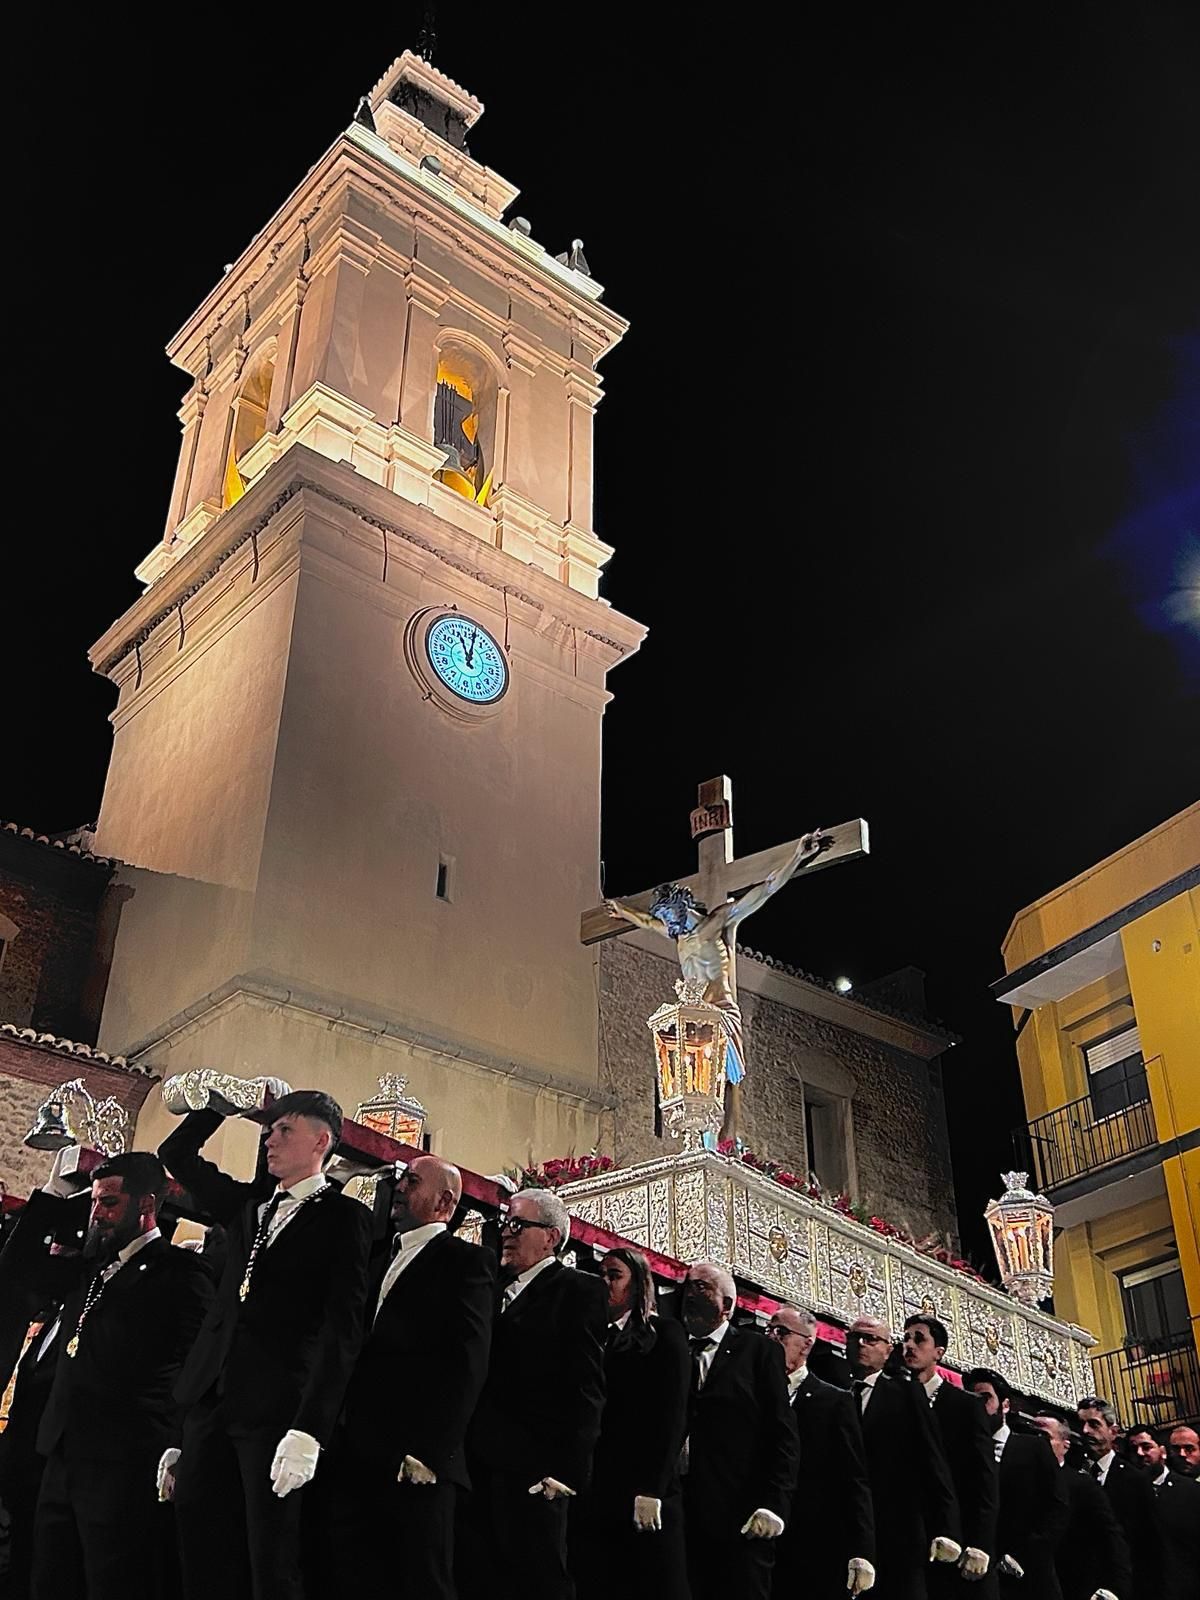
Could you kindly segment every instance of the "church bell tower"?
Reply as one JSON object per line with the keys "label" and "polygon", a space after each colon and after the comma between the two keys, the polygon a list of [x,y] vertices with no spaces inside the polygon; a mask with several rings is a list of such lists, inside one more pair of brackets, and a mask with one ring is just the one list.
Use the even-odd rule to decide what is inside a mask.
{"label": "church bell tower", "polygon": [[[600,392],[597,364],[624,333],[577,246],[555,258],[520,219],[502,221],[518,191],[470,155],[465,137],[484,107],[430,64],[406,52],[382,78],[354,118],[167,347],[188,376],[179,462],[163,537],[137,569],[147,591],[91,650],[92,665],[117,685],[113,750],[95,848],[122,861],[125,894],[99,1042],[162,1076],[200,1066],[329,1089],[351,1113],[386,1073],[403,1073],[427,1108],[436,1146],[475,1167],[591,1147],[606,1100],[598,1082],[594,957],[578,944],[578,913],[598,897],[601,726],[608,670],[638,648],[645,631],[597,595],[608,548],[592,529],[592,423]],[[153,1143],[161,1130],[150,1097],[137,1144]]]}

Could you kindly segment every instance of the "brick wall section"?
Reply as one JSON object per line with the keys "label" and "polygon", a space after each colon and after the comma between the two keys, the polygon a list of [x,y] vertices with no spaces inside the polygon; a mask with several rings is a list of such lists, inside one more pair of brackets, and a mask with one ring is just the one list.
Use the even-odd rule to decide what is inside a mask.
{"label": "brick wall section", "polygon": [[149,1075],[109,1065],[63,1050],[30,1044],[0,1032],[0,1179],[9,1194],[24,1196],[48,1177],[52,1156],[48,1153],[29,1149],[22,1144],[44,1099],[64,1082],[80,1077],[96,1102],[115,1094],[133,1125],[150,1088],[159,1081]]}
{"label": "brick wall section", "polygon": [[98,908],[110,876],[108,868],[24,838],[0,832],[0,910],[20,931],[6,946],[0,970],[0,1019],[90,1043],[95,1040],[97,1017],[89,1016],[85,996],[94,960]]}
{"label": "brick wall section", "polygon": [[[819,1084],[840,1070],[850,1076],[857,1194],[873,1211],[918,1237],[935,1232],[954,1240],[957,1228],[940,1069],[937,1061],[929,1062],[749,991],[743,957],[741,993],[748,1064],[743,1100],[743,1138],[749,1147],[802,1173],[807,1169],[803,1108],[805,1075]],[[654,1137],[654,1053],[646,1019],[671,995],[678,968],[667,952],[661,958],[626,941],[610,940],[600,946],[600,1082],[618,1098],[617,1111],[605,1117],[605,1135],[619,1164],[658,1157],[678,1148],[674,1140]]]}

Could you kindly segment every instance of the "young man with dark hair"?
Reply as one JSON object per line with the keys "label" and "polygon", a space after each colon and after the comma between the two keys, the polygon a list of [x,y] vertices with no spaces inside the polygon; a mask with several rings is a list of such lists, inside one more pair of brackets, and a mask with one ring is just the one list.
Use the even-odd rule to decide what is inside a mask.
{"label": "young man with dark hair", "polygon": [[274,1100],[266,1117],[258,1175],[240,1183],[200,1156],[200,1149],[222,1124],[221,1110],[192,1111],[159,1149],[164,1163],[210,1217],[228,1229],[227,1256],[218,1295],[177,1384],[176,1398],[184,1415],[182,1434],[159,1462],[159,1493],[175,1501],[187,1600],[215,1600],[249,1591],[256,1600],[302,1600],[300,1542],[303,1490],[316,1472],[321,1449],[329,1440],[359,1348],[366,1295],[372,1217],[365,1207],[328,1183],[323,1170],[341,1136],[342,1112],[334,1099],[319,1091],[295,1091]]}
{"label": "young man with dark hair", "polygon": [[[911,1315],[904,1324],[903,1355],[905,1366],[927,1396],[953,1482],[961,1516],[963,1550],[957,1572],[962,1577],[976,1581],[987,1575],[995,1547],[998,1509],[998,1469],[991,1428],[983,1402],[977,1395],[944,1380],[937,1370],[949,1346],[949,1331],[935,1315]],[[951,1569],[944,1566],[932,1579],[933,1593],[959,1593]]]}
{"label": "young man with dark hair", "polygon": [[964,1375],[964,1388],[982,1398],[992,1434],[992,1443],[999,1466],[999,1506],[994,1561],[996,1582],[985,1588],[984,1595],[997,1595],[1014,1600],[1030,1595],[1040,1600],[1060,1600],[1061,1593],[1054,1562],[1055,1549],[1065,1530],[1069,1513],[1066,1487],[1048,1439],[1039,1433],[1013,1433],[1008,1422],[1013,1393],[1003,1376],[991,1369],[977,1368]]}
{"label": "young man with dark hair", "polygon": [[1079,1400],[1077,1415],[1085,1446],[1091,1458],[1088,1470],[1106,1493],[1129,1546],[1133,1569],[1133,1591],[1131,1596],[1121,1595],[1119,1600],[1162,1600],[1162,1554],[1155,1518],[1154,1496],[1148,1480],[1137,1468],[1118,1456],[1115,1448],[1121,1434],[1116,1410],[1102,1397],[1090,1396]]}
{"label": "young man with dark hair", "polygon": [[[164,1593],[171,1519],[154,1500],[153,1471],[174,1425],[171,1391],[213,1297],[209,1273],[193,1254],[172,1248],[158,1231],[157,1210],[168,1183],[161,1163],[149,1152],[114,1155],[93,1171],[89,1196],[76,1196],[58,1156],[44,1189],[32,1195],[5,1251],[3,1278],[33,1296],[63,1299],[62,1315],[40,1337],[32,1359],[55,1364],[38,1432],[37,1448],[47,1459],[34,1518],[31,1594],[37,1600],[75,1595],[92,1600],[156,1600]],[[57,1233],[78,1232],[85,1213],[88,1221],[81,1252],[48,1254],[44,1244]]]}
{"label": "young man with dark hair", "polygon": [[1145,1424],[1137,1424],[1126,1432],[1126,1447],[1133,1460],[1150,1478],[1155,1497],[1155,1517],[1162,1545],[1163,1577],[1163,1600],[1194,1600],[1200,1588],[1200,1485],[1174,1472],[1168,1464],[1166,1446],[1170,1429],[1156,1430]]}

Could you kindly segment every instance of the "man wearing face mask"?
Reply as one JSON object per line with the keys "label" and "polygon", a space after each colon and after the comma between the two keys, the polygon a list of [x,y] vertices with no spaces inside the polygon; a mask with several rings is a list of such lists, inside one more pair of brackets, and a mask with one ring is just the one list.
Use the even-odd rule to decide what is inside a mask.
{"label": "man wearing face mask", "polygon": [[[55,1362],[54,1375],[38,1432],[38,1448],[47,1460],[34,1518],[32,1600],[60,1600],[65,1594],[93,1600],[157,1600],[163,1591],[171,1519],[152,1494],[155,1464],[173,1429],[172,1388],[212,1300],[211,1277],[196,1255],[171,1247],[160,1235],[156,1213],[167,1187],[167,1175],[155,1155],[134,1151],[107,1159],[92,1174],[90,1200],[70,1197],[59,1154],[46,1189],[32,1196],[4,1255],[14,1278],[30,1290],[65,1301],[58,1321],[40,1336],[36,1359]],[[48,1255],[43,1247],[47,1235],[70,1231],[69,1215],[86,1208],[88,1224],[82,1253]]]}
{"label": "man wearing face mask", "polygon": [[930,1563],[956,1563],[962,1552],[958,1541],[959,1511],[952,1480],[934,1425],[927,1397],[919,1386],[888,1376],[884,1370],[892,1350],[892,1334],[884,1321],[862,1316],[853,1322],[847,1334],[847,1357],[854,1375],[853,1389],[858,1402],[875,1515],[877,1582],[872,1593],[876,1600],[927,1600]]}

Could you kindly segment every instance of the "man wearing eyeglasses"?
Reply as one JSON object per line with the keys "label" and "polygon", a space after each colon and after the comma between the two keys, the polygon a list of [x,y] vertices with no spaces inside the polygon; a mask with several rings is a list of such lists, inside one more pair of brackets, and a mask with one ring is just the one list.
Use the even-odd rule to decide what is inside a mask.
{"label": "man wearing eyeglasses", "polygon": [[862,1316],[853,1322],[847,1334],[847,1357],[854,1375],[853,1391],[858,1401],[875,1516],[877,1580],[872,1600],[928,1600],[928,1572],[932,1562],[958,1562],[959,1510],[950,1473],[934,1428],[928,1400],[920,1386],[889,1377],[884,1370],[894,1343],[889,1327],[878,1319]]}
{"label": "man wearing eyeglasses", "polygon": [[787,1527],[777,1542],[773,1594],[780,1600],[791,1600],[806,1590],[815,1596],[860,1595],[874,1584],[874,1518],[858,1409],[851,1394],[811,1374],[807,1362],[818,1333],[813,1313],[784,1304],[772,1316],[766,1333],[782,1345],[788,1378],[789,1400],[799,1435],[801,1470]]}
{"label": "man wearing eyeglasses", "polygon": [[549,1190],[525,1190],[514,1195],[501,1230],[501,1276],[505,1283],[496,1312],[489,1372],[468,1436],[468,1460],[474,1492],[459,1524],[457,1577],[460,1594],[507,1599],[573,1600],[574,1588],[566,1563],[569,1501],[587,1486],[604,1400],[603,1356],[607,1324],[605,1287],[597,1276],[565,1267],[559,1256],[569,1237],[570,1220],[563,1202]]}

